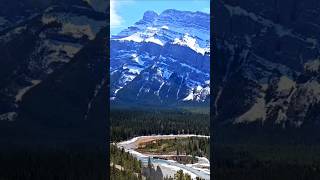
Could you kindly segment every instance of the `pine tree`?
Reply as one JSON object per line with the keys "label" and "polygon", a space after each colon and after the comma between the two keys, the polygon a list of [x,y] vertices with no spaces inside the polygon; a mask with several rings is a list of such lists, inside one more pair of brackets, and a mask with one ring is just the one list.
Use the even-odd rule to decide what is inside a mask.
{"label": "pine tree", "polygon": [[185,180],[184,175],[182,170],[181,170],[177,171],[177,173],[175,175],[175,180]]}

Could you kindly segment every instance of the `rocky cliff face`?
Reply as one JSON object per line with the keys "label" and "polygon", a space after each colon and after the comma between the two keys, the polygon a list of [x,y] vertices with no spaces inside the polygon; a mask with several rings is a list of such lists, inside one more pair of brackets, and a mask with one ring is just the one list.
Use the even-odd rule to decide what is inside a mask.
{"label": "rocky cliff face", "polygon": [[[1,4],[3,10],[0,14],[0,51],[2,55],[0,66],[0,102],[0,121],[15,121],[19,115],[19,112],[27,94],[33,94],[34,100],[38,99],[36,95],[31,93],[53,76],[57,76],[56,72],[65,73],[60,71],[65,66],[71,62],[76,60],[79,53],[87,45],[93,43],[96,36],[106,25],[106,13],[100,10],[96,10],[93,2],[79,1],[25,1],[21,2],[13,1],[9,1]],[[104,38],[101,34],[99,38]],[[50,100],[46,102],[50,105]]]}
{"label": "rocky cliff face", "polygon": [[152,11],[147,11],[141,20],[111,38],[110,67],[111,77],[111,102],[121,102],[159,105],[186,104],[192,102],[205,103],[209,103],[210,86],[210,41],[210,28],[209,15],[201,12],[195,12],[179,11],[170,9],[158,14]]}
{"label": "rocky cliff face", "polygon": [[218,124],[248,124],[253,123],[284,127],[299,127],[313,125],[319,123],[320,114],[317,110],[320,104],[319,53],[319,17],[317,13],[320,8],[320,4],[315,1],[297,1],[293,0],[281,1],[237,1],[219,0],[214,3],[215,20],[214,25],[216,40],[213,67],[215,71],[213,78],[214,95],[213,95],[215,116]]}

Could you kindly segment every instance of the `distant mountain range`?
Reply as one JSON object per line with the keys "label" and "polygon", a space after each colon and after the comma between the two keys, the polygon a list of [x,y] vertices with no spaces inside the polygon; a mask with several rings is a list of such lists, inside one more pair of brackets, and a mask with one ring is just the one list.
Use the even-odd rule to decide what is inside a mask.
{"label": "distant mountain range", "polygon": [[209,14],[198,12],[180,11],[172,9],[168,9],[159,14],[152,11],[145,12],[142,19],[118,34],[111,37],[110,52],[110,99],[112,103],[124,103],[148,105],[167,105],[190,104],[190,103],[201,104],[209,102],[210,88],[210,18]]}

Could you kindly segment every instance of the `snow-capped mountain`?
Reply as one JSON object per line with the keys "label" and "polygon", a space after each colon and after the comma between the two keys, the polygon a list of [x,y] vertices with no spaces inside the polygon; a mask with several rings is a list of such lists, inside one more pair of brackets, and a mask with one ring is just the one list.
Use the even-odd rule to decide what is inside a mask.
{"label": "snow-capped mountain", "polygon": [[201,12],[192,12],[169,9],[164,11],[160,14],[150,11],[145,12],[142,19],[118,34],[111,37],[110,63],[111,93],[111,100],[115,101],[134,102],[148,104],[173,104],[189,102],[209,102],[210,86],[209,88],[210,80],[210,30],[209,15]]}
{"label": "snow-capped mountain", "polygon": [[229,3],[229,1],[218,0],[214,6],[216,39],[213,67],[215,70],[213,95],[217,124],[232,124],[236,125],[251,124],[257,124],[266,126],[293,127],[312,126],[320,123],[320,114],[318,109],[320,105],[319,52],[319,18],[316,12],[320,4],[315,5],[312,1],[277,1],[273,2],[264,0]]}

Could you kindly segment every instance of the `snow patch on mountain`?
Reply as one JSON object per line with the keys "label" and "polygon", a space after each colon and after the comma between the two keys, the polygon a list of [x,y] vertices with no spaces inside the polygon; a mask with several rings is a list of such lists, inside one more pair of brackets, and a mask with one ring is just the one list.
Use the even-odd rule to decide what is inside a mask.
{"label": "snow patch on mountain", "polygon": [[43,24],[48,24],[53,22],[57,22],[62,24],[62,29],[58,32],[61,34],[70,35],[75,38],[80,38],[84,36],[88,36],[88,39],[92,40],[94,39],[96,34],[105,23],[104,21],[99,21],[86,17],[88,16],[81,15],[81,16],[74,14],[59,13],[53,12],[49,12],[43,15],[41,20]]}
{"label": "snow patch on mountain", "polygon": [[320,83],[316,80],[312,80],[310,81],[309,81],[303,85],[303,89],[304,88],[306,89],[309,96],[311,97],[315,97],[315,99],[311,101],[316,102],[320,100]]}
{"label": "snow patch on mountain", "polygon": [[15,97],[15,102],[17,102],[21,101],[24,94],[31,89],[40,83],[41,83],[41,80],[33,80],[31,81],[32,85],[25,87],[19,90]]}
{"label": "snow patch on mountain", "polygon": [[142,61],[140,57],[136,54],[132,54],[131,56],[132,60],[140,65],[144,65],[144,61]]}
{"label": "snow patch on mountain", "polygon": [[123,67],[126,69],[128,69],[128,72],[132,73],[138,75],[136,74],[140,74],[140,72],[144,69],[136,66],[127,65]]}
{"label": "snow patch on mountain", "polygon": [[162,41],[153,37],[150,37],[146,39],[145,42],[150,42],[161,45],[161,46],[165,45],[161,42]]}
{"label": "snow patch on mountain", "polygon": [[183,67],[186,67],[197,73],[202,74],[208,77],[209,77],[209,74],[207,73],[205,73],[202,71],[189,65],[185,63],[181,63],[179,64]]}
{"label": "snow patch on mountain", "polygon": [[15,112],[6,112],[8,113],[0,114],[0,121],[14,121],[18,114]]}
{"label": "snow patch on mountain", "polygon": [[140,33],[136,33],[134,34],[124,38],[118,39],[121,41],[127,41],[142,42],[144,40],[140,35]]}
{"label": "snow patch on mountain", "polygon": [[278,84],[278,89],[276,90],[281,91],[285,91],[285,90],[289,91],[293,88],[295,88],[295,84],[296,85],[294,81],[290,79],[286,76],[281,76],[279,81]]}
{"label": "snow patch on mountain", "polygon": [[185,33],[183,37],[181,38],[183,39],[175,38],[173,44],[178,44],[184,46],[186,46],[199,53],[203,55],[208,51],[208,48],[201,48],[198,43],[197,45],[197,40],[189,35],[188,33]]}
{"label": "snow patch on mountain", "polygon": [[306,71],[314,72],[318,72],[320,68],[320,59],[315,59],[317,60],[308,61],[310,62],[305,63],[304,67]]}
{"label": "snow patch on mountain", "polygon": [[210,96],[210,86],[203,87],[200,85],[195,86],[193,89],[191,89],[188,94],[185,98],[184,97],[182,101],[196,101],[200,102],[198,101],[204,102],[208,96],[209,94]]}
{"label": "snow patch on mountain", "polygon": [[[72,57],[82,48],[82,45],[75,43],[70,43],[58,41],[50,40],[43,40],[36,49],[35,53],[34,51],[34,56],[37,56],[37,54],[45,53],[46,55],[45,57],[39,58],[44,62],[41,66],[44,68],[48,68],[52,62],[69,62]],[[37,61],[39,62],[30,61],[29,66],[32,70],[32,67],[41,62]]]}
{"label": "snow patch on mountain", "polygon": [[78,25],[70,23],[64,23],[60,32],[62,34],[70,34],[73,36],[71,37],[80,38],[84,35],[87,35],[90,40],[93,40],[95,36],[96,33],[93,32],[90,25]]}
{"label": "snow patch on mountain", "polygon": [[49,24],[53,22],[57,21],[57,18],[53,16],[43,15],[41,19],[42,23],[45,25]]}
{"label": "snow patch on mountain", "polygon": [[[154,37],[154,34],[149,35],[151,34],[149,33],[145,34],[145,33],[138,32],[136,33],[135,33],[127,37],[118,39],[118,40],[123,41],[131,41],[140,43],[141,42],[149,42],[157,44],[163,46],[164,44],[161,40]],[[151,28],[150,28],[149,30],[155,30]]]}
{"label": "snow patch on mountain", "polygon": [[169,27],[165,25],[160,28],[163,29],[169,30]]}
{"label": "snow patch on mountain", "polygon": [[225,6],[228,10],[231,16],[235,15],[242,16],[246,16],[252,19],[252,20],[261,24],[268,27],[274,27],[276,31],[276,32],[280,37],[288,35],[293,36],[292,31],[291,29],[288,29],[279,24],[277,24],[269,20],[259,16],[240,7],[236,7],[225,4]]}
{"label": "snow patch on mountain", "polygon": [[87,120],[88,116],[89,113],[92,107],[92,105],[99,92],[101,92],[102,87],[105,86],[106,80],[106,78],[103,78],[100,83],[96,85],[93,95],[89,102],[87,106],[87,110],[84,116],[84,119]]}
{"label": "snow patch on mountain", "polygon": [[266,114],[267,114],[265,106],[266,106],[266,101],[265,103],[264,95],[261,97],[257,98],[255,104],[253,104],[249,110],[245,113],[239,117],[234,121],[235,125],[237,123],[249,122],[253,122],[259,120],[263,122],[266,118]]}
{"label": "snow patch on mountain", "polygon": [[191,90],[187,96],[187,97],[184,98],[183,101],[190,101],[194,99],[194,97],[193,90]]}

